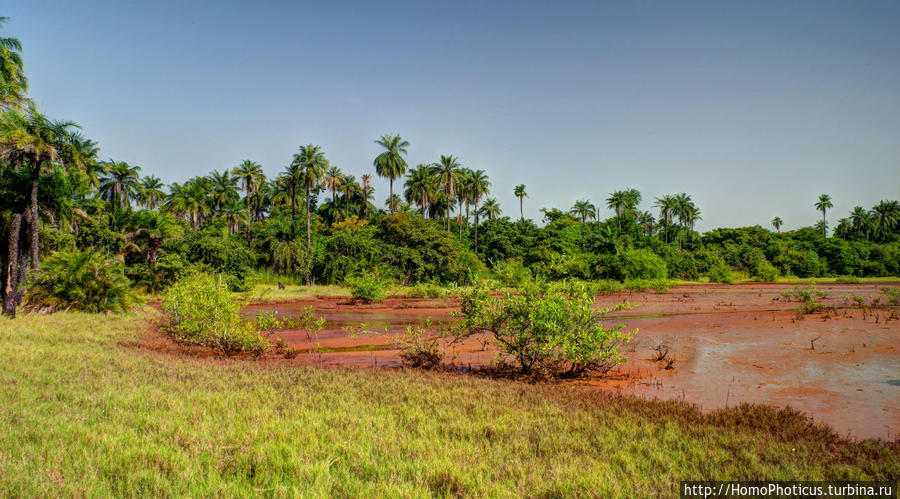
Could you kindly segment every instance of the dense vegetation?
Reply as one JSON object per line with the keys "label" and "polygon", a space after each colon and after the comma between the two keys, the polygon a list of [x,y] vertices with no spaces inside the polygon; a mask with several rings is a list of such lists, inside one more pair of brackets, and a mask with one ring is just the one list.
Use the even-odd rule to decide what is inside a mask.
{"label": "dense vegetation", "polygon": [[[264,272],[269,279],[347,285],[363,274],[379,283],[469,285],[490,271],[514,271],[548,279],[619,280],[706,279],[729,283],[742,276],[770,281],[782,276],[814,277],[831,275],[864,276],[900,275],[900,202],[886,200],[867,210],[859,206],[828,235],[827,217],[833,201],[825,194],[810,205],[823,216],[816,226],[781,233],[782,219],[772,220],[774,232],[759,226],[697,233],[694,228],[702,213],[686,193],[658,196],[642,207],[642,194],[633,188],[612,192],[604,203],[615,215],[602,221],[599,206],[579,199],[570,210],[544,208],[541,225],[522,217],[526,185],[508,186],[520,200],[518,220],[503,216],[498,202],[489,196],[493,187],[486,171],[466,168],[459,157],[443,154],[433,163],[410,167],[405,160],[410,143],[394,133],[376,140],[382,151],[358,178],[330,164],[325,151],[313,144],[300,146],[285,169],[270,179],[257,162],[243,159],[212,173],[169,184],[120,159],[101,160],[100,148],[73,122],[51,120],[29,102],[18,40],[0,37],[0,241],[0,288],[4,314],[11,315],[26,301],[40,308],[44,302],[57,309],[66,297],[84,294],[79,290],[38,287],[42,259],[57,254],[56,261],[72,261],[85,253],[122,262],[122,272],[132,286],[158,293],[195,269],[225,274],[230,290],[250,289],[253,276]],[[379,208],[371,182],[373,173],[390,180],[387,201]]]}

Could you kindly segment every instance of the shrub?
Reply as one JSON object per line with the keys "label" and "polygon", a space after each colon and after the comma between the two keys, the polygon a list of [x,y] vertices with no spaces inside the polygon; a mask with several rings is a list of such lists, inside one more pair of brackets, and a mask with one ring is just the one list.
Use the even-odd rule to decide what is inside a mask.
{"label": "shrub", "polygon": [[735,278],[732,269],[728,265],[721,261],[719,261],[711,266],[707,275],[710,282],[731,284],[735,282]]}
{"label": "shrub", "polygon": [[624,287],[629,290],[638,291],[645,291],[652,288],[658,293],[664,293],[668,291],[671,284],[667,279],[661,278],[655,279],[629,279],[624,282]]}
{"label": "shrub", "polygon": [[667,268],[664,260],[648,249],[625,250],[618,255],[621,275],[622,279],[663,279],[667,277]]}
{"label": "shrub", "polygon": [[459,333],[463,337],[484,332],[491,334],[503,353],[512,356],[518,364],[522,373],[538,371],[557,376],[579,376],[589,371],[606,372],[625,360],[619,349],[620,344],[627,342],[637,332],[624,333],[621,324],[605,329],[598,319],[610,312],[629,308],[627,304],[619,304],[612,308],[599,311],[592,309],[593,297],[582,282],[568,282],[562,290],[537,284],[517,290],[516,294],[507,293],[504,298],[493,297],[482,287],[461,294],[461,314],[463,318]]}
{"label": "shrub", "polygon": [[33,311],[42,310],[54,311],[59,310],[76,310],[88,312],[128,311],[136,298],[124,273],[124,264],[103,254],[92,250],[82,251],[76,251],[56,253],[45,260],[29,287],[24,309]]}
{"label": "shrub", "polygon": [[900,288],[896,287],[882,287],[881,290],[884,295],[885,300],[888,304],[893,306],[900,305]]}
{"label": "shrub", "polygon": [[773,282],[777,280],[779,274],[776,268],[766,260],[760,260],[755,263],[751,270],[751,276],[755,277],[758,280],[764,282]]}
{"label": "shrub", "polygon": [[861,283],[861,279],[859,277],[851,276],[841,276],[836,279],[837,284],[838,283],[851,284],[857,284]]}
{"label": "shrub", "polygon": [[353,277],[347,279],[347,283],[350,287],[351,295],[355,301],[361,301],[366,303],[379,302],[384,301],[386,294],[385,287],[383,283],[375,277],[371,275],[365,275],[361,276]]}
{"label": "shrub", "polygon": [[623,284],[617,281],[609,280],[600,280],[589,283],[591,293],[595,295],[600,294],[611,294],[623,291]]}
{"label": "shrub", "polygon": [[518,287],[523,285],[532,279],[532,273],[527,267],[523,266],[521,262],[517,261],[511,261],[507,262],[497,262],[494,266],[493,270],[502,285],[508,287]]}
{"label": "shrub", "polygon": [[197,273],[178,281],[171,287],[163,301],[163,308],[170,319],[169,331],[177,340],[210,347],[220,354],[228,356],[247,351],[260,355],[268,346],[269,342],[253,329],[253,325],[242,320],[239,312],[246,304],[238,300],[229,290],[224,276]]}
{"label": "shrub", "polygon": [[405,334],[398,336],[398,342],[401,348],[400,356],[404,365],[415,368],[429,369],[433,369],[439,366],[443,359],[443,354],[440,349],[439,344],[439,337],[436,335],[428,335],[427,331],[431,326],[430,321],[426,321],[425,327],[417,326],[408,326]]}
{"label": "shrub", "polygon": [[448,291],[437,285],[429,283],[427,284],[420,284],[410,287],[405,290],[405,296],[412,298],[442,298],[448,296]]}

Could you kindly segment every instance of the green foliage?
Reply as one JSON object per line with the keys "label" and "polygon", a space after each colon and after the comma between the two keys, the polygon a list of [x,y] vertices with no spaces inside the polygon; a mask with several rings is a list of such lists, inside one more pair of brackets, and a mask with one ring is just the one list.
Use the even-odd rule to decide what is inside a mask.
{"label": "green foliage", "polygon": [[404,295],[411,298],[430,298],[434,299],[446,297],[449,293],[447,290],[438,285],[430,283],[423,283],[409,287],[404,290]]}
{"label": "green foliage", "polygon": [[861,278],[853,276],[841,276],[836,279],[836,283],[851,284],[858,284],[862,282]]}
{"label": "green foliage", "polygon": [[96,251],[75,251],[56,253],[43,261],[40,271],[35,275],[28,289],[25,304],[26,310],[77,310],[89,312],[127,311],[137,299],[131,290],[129,281],[124,274],[124,265],[120,262]]}
{"label": "green foliage", "polygon": [[777,269],[770,263],[766,260],[760,260],[755,263],[751,271],[751,276],[762,282],[775,282],[779,275]]}
{"label": "green foliage", "polygon": [[636,331],[625,333],[621,324],[606,329],[598,319],[610,312],[629,308],[628,304],[620,304],[612,308],[596,311],[592,307],[594,299],[584,284],[579,282],[567,282],[563,288],[534,284],[518,290],[516,294],[507,293],[504,298],[492,297],[485,288],[477,287],[461,294],[461,315],[463,319],[459,335],[464,336],[486,332],[491,334],[502,352],[514,358],[523,373],[537,372],[555,376],[579,376],[589,371],[606,372],[624,361],[624,357],[619,351],[620,344],[628,342]]}
{"label": "green foliage", "polygon": [[245,291],[250,289],[251,284],[247,278],[256,262],[256,257],[244,244],[238,236],[223,234],[221,230],[211,226],[201,231],[191,231],[183,238],[166,245],[167,253],[178,253],[184,256],[188,262],[196,264],[204,271],[222,275],[229,289],[233,291]]}
{"label": "green foliage", "polygon": [[222,355],[229,356],[242,352],[250,352],[258,356],[269,346],[269,342],[253,329],[253,325],[243,320],[239,312],[246,304],[240,301],[229,291],[226,276],[197,273],[183,278],[171,286],[162,303],[164,309],[170,320],[169,331],[176,340],[209,347]]}
{"label": "green foliage", "polygon": [[519,261],[514,260],[505,262],[498,262],[494,264],[493,270],[501,284],[507,287],[519,287],[525,285],[533,279],[532,272]]}
{"label": "green foliage", "polygon": [[655,279],[627,279],[624,283],[624,288],[634,291],[645,291],[652,288],[658,293],[664,293],[668,291],[671,286],[671,282],[663,278],[657,278]]}
{"label": "green foliage", "polygon": [[348,278],[346,282],[349,286],[353,300],[368,303],[385,301],[386,293],[386,289],[384,283],[376,277],[370,274],[358,276]]}
{"label": "green foliage", "polygon": [[707,274],[710,282],[731,284],[735,282],[735,277],[732,268],[722,261],[719,261],[711,266]]}
{"label": "green foliage", "polygon": [[622,279],[665,279],[667,276],[667,270],[665,261],[647,248],[622,251],[618,256],[619,272]]}
{"label": "green foliage", "polygon": [[900,287],[882,287],[881,290],[884,296],[886,302],[890,305],[895,306],[900,305]]}

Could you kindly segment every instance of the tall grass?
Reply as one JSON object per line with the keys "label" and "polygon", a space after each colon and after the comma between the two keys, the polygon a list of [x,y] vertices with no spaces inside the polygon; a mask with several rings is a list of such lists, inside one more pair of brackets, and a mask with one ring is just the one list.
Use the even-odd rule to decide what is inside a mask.
{"label": "tall grass", "polygon": [[513,496],[674,496],[680,479],[895,479],[900,473],[899,447],[872,442],[848,443],[821,429],[809,428],[792,413],[756,407],[704,415],[678,402],[650,402],[559,385],[530,385],[472,377],[404,371],[319,370],[248,361],[177,358],[132,347],[158,315],[148,311],[108,316],[67,313],[0,321],[0,496],[308,495],[393,496],[460,495]]}

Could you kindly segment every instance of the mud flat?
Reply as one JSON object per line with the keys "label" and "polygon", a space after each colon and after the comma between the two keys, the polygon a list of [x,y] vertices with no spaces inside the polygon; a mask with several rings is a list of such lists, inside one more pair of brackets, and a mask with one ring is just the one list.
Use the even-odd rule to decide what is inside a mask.
{"label": "mud flat", "polygon": [[[622,293],[597,297],[598,308],[628,300],[636,307],[610,316],[608,320],[641,330],[634,340],[623,348],[628,360],[611,378],[582,380],[580,384],[648,397],[687,400],[707,410],[748,402],[794,407],[854,438],[896,439],[900,433],[900,313],[895,309],[864,309],[850,307],[845,296],[856,295],[871,299],[882,294],[880,288],[899,284],[825,284],[817,288],[829,294],[820,302],[835,309],[808,315],[797,314],[797,302],[789,302],[781,293],[794,287],[784,284],[696,285],[677,286],[666,293]],[[392,299],[380,304],[352,304],[344,298],[322,298],[296,302],[248,306],[246,313],[251,316],[262,310],[277,310],[279,314],[299,315],[308,305],[327,320],[326,328],[313,337],[302,330],[276,332],[301,353],[294,361],[325,366],[372,368],[401,366],[395,335],[430,319],[435,326],[451,322],[458,303],[452,299]],[[490,364],[498,353],[485,338],[472,338],[450,349],[447,362],[458,367],[476,367]],[[668,353],[664,361],[653,360],[659,346]],[[669,358],[675,361],[666,369]]]}

